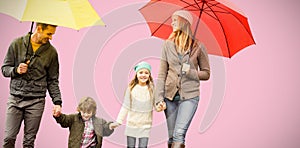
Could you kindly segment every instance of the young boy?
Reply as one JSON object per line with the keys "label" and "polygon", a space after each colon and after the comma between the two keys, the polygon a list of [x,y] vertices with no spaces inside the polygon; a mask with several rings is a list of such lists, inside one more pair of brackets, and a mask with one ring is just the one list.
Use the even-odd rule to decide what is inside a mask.
{"label": "young boy", "polygon": [[103,136],[110,136],[113,132],[114,131],[109,128],[109,124],[113,123],[111,122],[107,122],[103,119],[95,116],[96,110],[96,102],[90,97],[83,97],[80,101],[78,105],[77,110],[79,113],[67,115],[66,114],[62,114],[57,117],[54,117],[59,124],[64,128],[69,128],[70,134],[69,133],[68,147],[71,148],[101,148],[102,146],[102,140]]}

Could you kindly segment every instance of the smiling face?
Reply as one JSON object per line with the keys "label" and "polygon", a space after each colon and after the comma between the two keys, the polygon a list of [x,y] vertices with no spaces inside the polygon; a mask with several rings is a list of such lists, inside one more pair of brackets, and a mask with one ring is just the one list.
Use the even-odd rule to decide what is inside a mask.
{"label": "smiling face", "polygon": [[173,30],[173,32],[178,31],[182,31],[186,33],[186,34],[190,34],[188,33],[190,29],[191,31],[191,26],[189,22],[185,19],[177,15],[173,15],[172,17],[172,21],[171,25]]}
{"label": "smiling face", "polygon": [[47,44],[45,43],[49,42],[49,40],[52,40],[52,36],[55,34],[56,28],[56,27],[49,25],[44,29],[43,31],[42,26],[38,26],[37,31],[37,38],[36,43],[39,44]]}
{"label": "smiling face", "polygon": [[91,111],[80,111],[82,119],[85,121],[89,120],[93,115],[93,112]]}
{"label": "smiling face", "polygon": [[172,17],[172,21],[171,25],[173,29],[173,32],[180,29],[179,26],[178,19],[180,18],[176,15],[173,15]]}
{"label": "smiling face", "polygon": [[96,110],[96,103],[93,98],[89,97],[83,97],[80,101],[77,108],[77,111],[80,112],[82,119],[85,121],[89,120],[94,114],[95,116]]}
{"label": "smiling face", "polygon": [[141,69],[135,74],[137,74],[138,84],[142,86],[147,85],[147,81],[149,80],[150,74],[149,70],[147,69],[143,69],[145,68]]}

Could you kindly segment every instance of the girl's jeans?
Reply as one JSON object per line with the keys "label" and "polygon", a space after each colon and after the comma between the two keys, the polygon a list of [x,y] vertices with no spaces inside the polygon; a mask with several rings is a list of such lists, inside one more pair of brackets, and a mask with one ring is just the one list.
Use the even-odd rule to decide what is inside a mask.
{"label": "girl's jeans", "polygon": [[164,112],[167,119],[168,134],[169,138],[168,143],[170,144],[174,142],[179,142],[184,144],[185,142],[185,136],[187,132],[187,130],[190,124],[197,109],[199,100],[199,96],[196,97],[191,99],[181,100],[176,100],[170,101],[169,99],[165,98],[164,100],[166,103],[167,108]]}
{"label": "girl's jeans", "polygon": [[136,140],[137,139],[139,140],[138,148],[147,148],[148,142],[148,137],[136,138],[136,137],[127,136],[127,148],[135,148]]}

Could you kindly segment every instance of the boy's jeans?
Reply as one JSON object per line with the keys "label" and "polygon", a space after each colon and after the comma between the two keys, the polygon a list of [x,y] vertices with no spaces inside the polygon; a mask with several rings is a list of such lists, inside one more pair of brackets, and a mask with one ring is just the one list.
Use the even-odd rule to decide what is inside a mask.
{"label": "boy's jeans", "polygon": [[185,143],[185,136],[188,128],[190,124],[197,109],[199,100],[199,96],[196,97],[191,99],[183,100],[177,100],[169,101],[171,100],[165,98],[164,100],[166,103],[167,109],[166,107],[165,114],[167,121],[169,139],[168,143],[176,142]]}

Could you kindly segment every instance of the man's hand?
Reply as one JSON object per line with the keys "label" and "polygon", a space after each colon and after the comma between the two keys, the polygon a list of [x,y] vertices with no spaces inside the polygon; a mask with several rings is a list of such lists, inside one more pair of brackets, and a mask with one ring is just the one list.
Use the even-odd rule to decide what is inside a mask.
{"label": "man's hand", "polygon": [[20,74],[26,73],[28,69],[28,65],[24,63],[20,63],[18,67],[17,68],[17,73]]}

